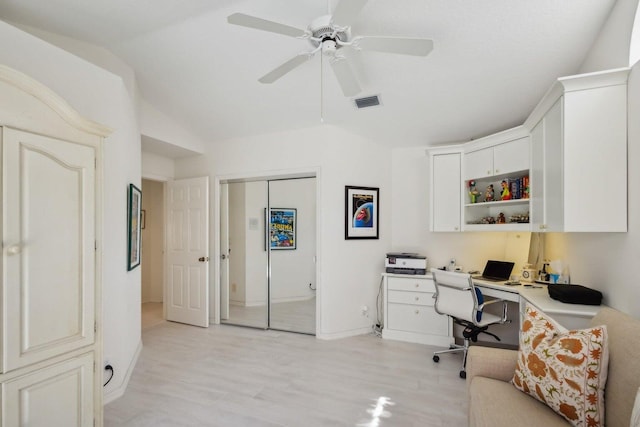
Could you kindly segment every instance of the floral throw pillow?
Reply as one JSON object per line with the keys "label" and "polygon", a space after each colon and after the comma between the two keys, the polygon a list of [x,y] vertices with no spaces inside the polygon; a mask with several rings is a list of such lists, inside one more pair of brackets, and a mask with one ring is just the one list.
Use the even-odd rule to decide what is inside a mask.
{"label": "floral throw pillow", "polygon": [[608,362],[607,335],[606,325],[580,330],[561,330],[549,317],[533,306],[527,303],[521,328],[517,366],[512,382],[516,388],[532,396],[547,405],[575,426],[595,427],[604,425],[604,389],[607,377]]}

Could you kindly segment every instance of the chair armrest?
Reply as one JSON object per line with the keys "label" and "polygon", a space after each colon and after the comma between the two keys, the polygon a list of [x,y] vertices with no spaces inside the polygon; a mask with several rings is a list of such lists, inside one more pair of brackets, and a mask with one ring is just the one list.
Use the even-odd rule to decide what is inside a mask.
{"label": "chair armrest", "polygon": [[496,379],[507,382],[512,379],[516,369],[518,351],[505,349],[477,346],[470,346],[468,353],[466,369],[467,375],[467,385],[468,387],[475,376],[481,376]]}

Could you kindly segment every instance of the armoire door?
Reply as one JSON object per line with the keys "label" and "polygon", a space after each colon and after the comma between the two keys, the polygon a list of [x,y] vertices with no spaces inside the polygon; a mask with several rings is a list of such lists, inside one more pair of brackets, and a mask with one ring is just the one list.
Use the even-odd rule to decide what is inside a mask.
{"label": "armoire door", "polygon": [[4,311],[2,358],[3,373],[89,345],[94,342],[95,218],[95,149],[90,147],[4,127],[3,132],[3,234],[2,239],[5,249],[3,256],[3,289]]}
{"label": "armoire door", "polygon": [[[2,132],[2,301],[2,373],[6,379],[2,383],[2,426],[20,425],[39,426],[52,425],[89,426],[94,424],[94,354],[92,345],[95,340],[95,259],[96,232],[95,215],[96,179],[96,153],[93,147],[3,127]],[[75,357],[67,359],[67,355],[76,353]]]}

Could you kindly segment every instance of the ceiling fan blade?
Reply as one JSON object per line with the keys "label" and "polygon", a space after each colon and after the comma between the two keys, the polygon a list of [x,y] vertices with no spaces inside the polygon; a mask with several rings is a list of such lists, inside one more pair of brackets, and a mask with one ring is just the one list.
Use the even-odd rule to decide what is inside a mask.
{"label": "ceiling fan blade", "polygon": [[336,7],[333,14],[332,18],[332,22],[336,25],[341,27],[345,27],[351,25],[351,23],[356,17],[365,5],[368,0],[341,0]]}
{"label": "ceiling fan blade", "polygon": [[269,84],[274,82],[283,76],[311,58],[311,56],[307,53],[297,55],[291,59],[268,73],[259,79],[259,82]]}
{"label": "ceiling fan blade", "polygon": [[334,56],[330,62],[334,73],[338,81],[345,97],[350,97],[360,93],[361,88],[346,59],[342,57],[338,57]]}
{"label": "ceiling fan blade", "polygon": [[429,39],[415,38],[387,37],[364,36],[360,37],[356,37],[353,42],[356,47],[365,50],[419,56],[427,56],[433,49],[433,41]]}
{"label": "ceiling fan blade", "polygon": [[301,37],[305,35],[306,31],[297,28],[271,21],[240,13],[235,13],[227,17],[228,23],[265,31],[281,34],[293,37]]}

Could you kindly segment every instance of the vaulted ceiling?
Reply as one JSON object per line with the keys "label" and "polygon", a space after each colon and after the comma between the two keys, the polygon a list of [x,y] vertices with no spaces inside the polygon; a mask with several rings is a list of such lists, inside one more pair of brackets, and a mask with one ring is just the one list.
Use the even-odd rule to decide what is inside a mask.
{"label": "vaulted ceiling", "polygon": [[312,50],[309,41],[228,24],[227,17],[237,11],[303,29],[314,19],[333,11],[339,0],[135,0],[0,0],[0,19],[81,40],[107,48],[133,68],[143,98],[205,141],[220,141],[245,136],[319,125],[323,121],[395,146],[421,145],[467,140],[521,124],[557,76],[576,74],[616,0],[369,0],[352,23],[353,34],[432,38],[435,49],[424,57],[342,49],[363,91],[357,96],[380,95],[382,106],[359,110],[354,107],[353,99],[344,96],[325,57],[317,55],[272,84],[258,83],[260,77],[300,52]]}

